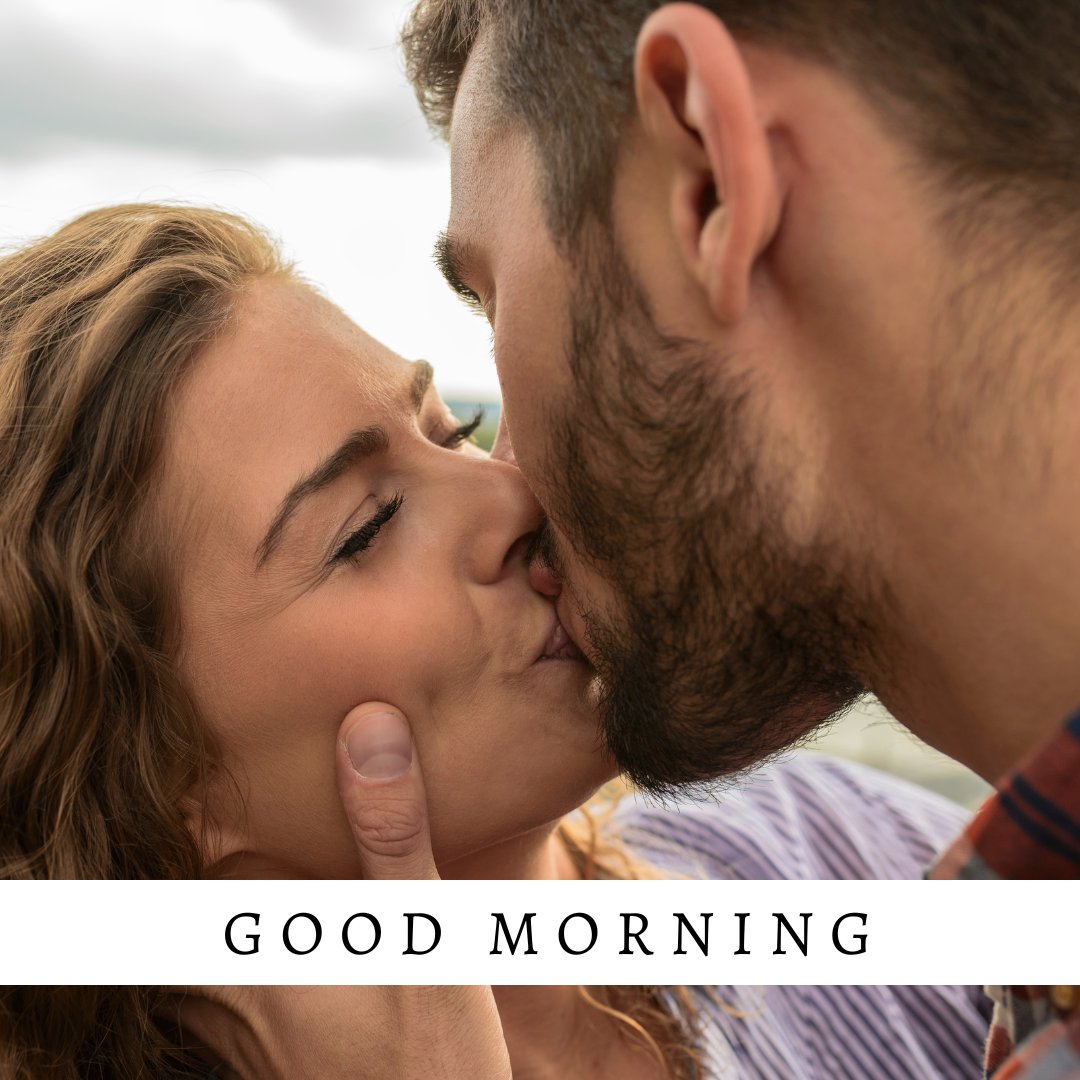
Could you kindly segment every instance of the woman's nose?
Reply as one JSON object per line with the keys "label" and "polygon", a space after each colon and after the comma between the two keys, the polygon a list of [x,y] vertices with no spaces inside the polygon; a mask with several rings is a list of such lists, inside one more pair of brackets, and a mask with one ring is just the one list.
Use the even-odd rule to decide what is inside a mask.
{"label": "woman's nose", "polygon": [[516,467],[502,462],[489,459],[476,464],[465,479],[467,498],[470,508],[467,527],[462,537],[467,571],[472,579],[480,583],[491,584],[515,575],[525,575],[532,540],[543,519],[542,511]]}
{"label": "woman's nose", "polygon": [[559,596],[562,591],[562,581],[549,566],[543,561],[533,558],[529,564],[529,579],[533,589],[544,595],[554,598]]}

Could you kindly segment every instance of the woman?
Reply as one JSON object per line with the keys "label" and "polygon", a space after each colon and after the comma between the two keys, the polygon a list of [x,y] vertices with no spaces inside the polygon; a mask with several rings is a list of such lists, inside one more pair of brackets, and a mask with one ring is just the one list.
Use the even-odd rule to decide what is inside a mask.
{"label": "woman", "polygon": [[[515,468],[484,456],[434,393],[429,364],[404,361],[374,341],[294,274],[261,232],[237,218],[213,211],[146,205],[96,211],[0,262],[0,796],[0,877],[356,877],[361,867],[333,782],[335,740],[343,717],[360,701],[390,701],[409,716],[428,791],[433,850],[442,876],[525,878],[637,872],[637,856],[620,862],[585,823],[559,823],[615,773],[596,740],[590,667],[560,628],[546,587],[535,588],[526,557],[540,513]],[[587,995],[539,989],[506,993],[499,1003],[516,1073],[523,1075],[547,1053],[529,1035],[544,1026],[565,1053],[568,1031],[587,1032],[582,1048],[625,1076],[689,1075],[758,1061],[803,1071],[802,1054],[827,1053],[839,1035],[824,1014],[788,1049],[748,1021],[719,1038],[721,1011],[680,991],[605,990],[598,1009]],[[182,1075],[190,1063],[156,1025],[152,994],[134,989],[44,991],[8,991],[0,1021],[0,1061],[20,1077]],[[802,846],[806,876],[907,876],[953,825],[949,813],[922,799],[918,827],[889,785],[875,793],[878,837],[896,840],[897,857]],[[687,850],[713,874],[727,874],[745,844],[743,876],[789,872],[768,857],[783,812],[763,804],[746,806],[740,828],[718,828],[714,814],[693,822]],[[947,1015],[946,1032],[929,1037],[928,1075],[953,1075],[945,1048],[968,1039],[976,1061],[980,1019],[961,993],[945,992],[931,1000],[890,998],[890,1038],[919,1043],[913,1016],[925,1007]],[[805,788],[802,805],[828,804],[843,835],[846,803],[867,798],[858,771],[800,765],[774,777],[773,793]],[[622,822],[640,849],[678,873],[693,869],[670,858],[662,815],[636,814]],[[807,1075],[868,1075],[861,1064]],[[851,988],[850,1008],[882,1009]],[[702,1043],[692,1031],[698,1017],[711,1020]]]}

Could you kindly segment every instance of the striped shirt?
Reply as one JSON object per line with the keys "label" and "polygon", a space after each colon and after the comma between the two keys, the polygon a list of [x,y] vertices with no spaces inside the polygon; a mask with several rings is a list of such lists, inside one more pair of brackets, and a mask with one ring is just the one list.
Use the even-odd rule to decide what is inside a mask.
{"label": "striped shirt", "polygon": [[[904,782],[869,769],[814,754],[801,754],[759,770],[744,784],[707,804],[683,804],[673,809],[626,803],[617,818],[621,838],[634,852],[660,870],[696,877],[738,879],[918,879],[932,857],[961,828],[964,813],[953,804]],[[980,987],[784,986],[767,988],[717,987],[700,1001],[708,1077],[777,1080],[970,1080],[978,1076],[991,1005]]]}
{"label": "striped shirt", "polygon": [[[935,879],[1080,879],[1080,716],[1078,712],[1049,740],[1000,783],[998,790],[983,806],[958,839],[942,855],[928,875]],[[1080,990],[1076,987],[1003,986],[989,988],[996,1006],[986,1053],[984,1075],[999,1080],[1080,1080]]]}

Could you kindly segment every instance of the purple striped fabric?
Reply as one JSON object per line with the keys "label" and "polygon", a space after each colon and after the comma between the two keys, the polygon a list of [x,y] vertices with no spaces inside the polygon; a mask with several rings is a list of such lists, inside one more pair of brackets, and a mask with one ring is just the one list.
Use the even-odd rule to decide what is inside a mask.
{"label": "purple striped fabric", "polygon": [[[695,877],[741,879],[919,879],[933,856],[962,828],[966,815],[959,807],[907,783],[869,769],[806,752],[761,769],[737,789],[721,794],[715,802],[659,808],[625,800],[616,817],[621,837],[633,850],[659,869]],[[991,1005],[980,987],[791,987],[714,987],[724,1009],[702,995],[709,1077],[771,1080],[973,1080],[979,1077]]]}

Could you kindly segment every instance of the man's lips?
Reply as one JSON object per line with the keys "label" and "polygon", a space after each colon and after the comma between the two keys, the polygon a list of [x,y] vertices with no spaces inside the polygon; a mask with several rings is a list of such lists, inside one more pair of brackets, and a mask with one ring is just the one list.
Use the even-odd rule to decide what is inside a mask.
{"label": "man's lips", "polygon": [[569,593],[565,588],[556,599],[555,606],[555,615],[569,638],[577,647],[582,656],[588,661],[592,662],[589,652],[586,627],[577,607]]}
{"label": "man's lips", "polygon": [[585,657],[569,636],[557,616],[554,616],[554,626],[549,636],[537,661],[546,660],[563,660],[584,661]]}

